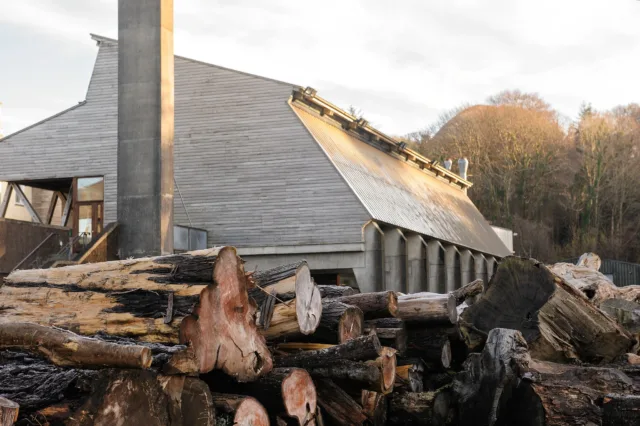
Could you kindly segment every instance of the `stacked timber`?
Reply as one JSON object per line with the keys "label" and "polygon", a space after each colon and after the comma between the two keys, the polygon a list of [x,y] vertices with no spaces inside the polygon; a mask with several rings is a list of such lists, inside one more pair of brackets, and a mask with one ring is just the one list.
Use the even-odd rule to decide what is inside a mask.
{"label": "stacked timber", "polygon": [[263,425],[638,425],[640,406],[640,356],[638,352],[638,300],[633,290],[616,289],[595,270],[600,263],[594,255],[585,256],[581,265],[556,264],[548,267],[534,260],[511,257],[502,260],[488,284],[478,279],[448,294],[426,293],[403,294],[391,291],[360,293],[352,287],[317,285],[305,260],[269,270],[247,273],[234,248],[227,247],[176,255],[39,270],[13,271],[0,290],[0,425],[124,425],[131,424],[184,426]]}

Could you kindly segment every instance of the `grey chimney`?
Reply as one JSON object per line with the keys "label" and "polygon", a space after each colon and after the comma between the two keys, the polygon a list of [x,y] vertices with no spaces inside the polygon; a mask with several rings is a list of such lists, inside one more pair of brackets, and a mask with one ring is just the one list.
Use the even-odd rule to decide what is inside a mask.
{"label": "grey chimney", "polygon": [[459,176],[463,179],[467,180],[467,174],[469,163],[468,158],[464,157],[458,160],[459,173]]}
{"label": "grey chimney", "polygon": [[444,161],[444,166],[447,170],[451,170],[452,166],[452,161],[450,158]]}

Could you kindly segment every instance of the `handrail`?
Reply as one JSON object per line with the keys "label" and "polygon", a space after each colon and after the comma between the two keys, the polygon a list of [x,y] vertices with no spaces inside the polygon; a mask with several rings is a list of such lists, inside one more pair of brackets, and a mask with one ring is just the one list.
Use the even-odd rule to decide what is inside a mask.
{"label": "handrail", "polygon": [[22,264],[26,262],[26,260],[30,257],[52,237],[56,234],[55,233],[51,233],[24,258],[9,272],[12,272],[18,269]]}

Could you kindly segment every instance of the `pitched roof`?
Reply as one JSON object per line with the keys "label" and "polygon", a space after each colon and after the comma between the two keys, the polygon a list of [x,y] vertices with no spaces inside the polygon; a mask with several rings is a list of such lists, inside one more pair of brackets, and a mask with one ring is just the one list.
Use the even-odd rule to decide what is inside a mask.
{"label": "pitched roof", "polygon": [[424,170],[419,166],[392,152],[383,152],[384,145],[379,147],[366,141],[354,132],[343,129],[340,124],[327,116],[322,115],[299,100],[292,102],[292,108],[371,215],[373,219],[463,247],[501,257],[511,254],[473,203],[457,184]]}

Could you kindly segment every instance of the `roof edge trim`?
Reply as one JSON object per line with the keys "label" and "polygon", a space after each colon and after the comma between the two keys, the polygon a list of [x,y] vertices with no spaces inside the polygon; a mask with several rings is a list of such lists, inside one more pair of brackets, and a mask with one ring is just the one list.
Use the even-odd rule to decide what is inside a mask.
{"label": "roof edge trim", "polygon": [[55,114],[30,125],[14,132],[1,138],[0,139],[0,143],[1,143],[10,138],[28,130],[60,116],[64,114],[82,106],[87,103],[86,99],[73,106]]}

